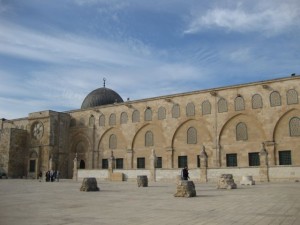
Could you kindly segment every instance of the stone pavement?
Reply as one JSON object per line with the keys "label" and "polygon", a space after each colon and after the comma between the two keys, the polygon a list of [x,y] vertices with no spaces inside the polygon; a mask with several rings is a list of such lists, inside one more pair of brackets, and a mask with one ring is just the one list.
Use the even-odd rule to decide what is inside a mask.
{"label": "stone pavement", "polygon": [[148,187],[137,187],[136,182],[118,182],[98,181],[99,192],[80,192],[81,183],[70,180],[62,180],[58,182],[48,183],[35,180],[3,179],[0,182],[0,225],[7,225],[97,225],[170,225],[194,225],[198,224],[213,225],[243,224],[252,225],[280,224],[285,225],[291,224],[300,225],[300,183],[293,182],[287,183],[259,183],[253,186],[242,186],[238,185],[238,189],[231,190],[221,189],[216,189],[216,184],[205,184],[195,183],[197,197],[189,198],[172,197],[176,190],[176,183],[150,182]]}

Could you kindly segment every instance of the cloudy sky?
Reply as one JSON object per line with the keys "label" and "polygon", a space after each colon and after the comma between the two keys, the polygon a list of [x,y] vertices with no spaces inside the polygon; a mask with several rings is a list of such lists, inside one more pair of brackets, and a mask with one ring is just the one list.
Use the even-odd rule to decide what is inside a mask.
{"label": "cloudy sky", "polygon": [[292,72],[300,75],[300,0],[294,0],[184,0],[32,0],[0,0],[0,117],[11,119],[25,117],[31,112],[46,110],[64,111],[80,108],[84,97],[93,90],[103,86],[103,78],[106,77],[106,86],[118,92],[125,101],[128,97],[132,100],[217,87],[289,76]]}

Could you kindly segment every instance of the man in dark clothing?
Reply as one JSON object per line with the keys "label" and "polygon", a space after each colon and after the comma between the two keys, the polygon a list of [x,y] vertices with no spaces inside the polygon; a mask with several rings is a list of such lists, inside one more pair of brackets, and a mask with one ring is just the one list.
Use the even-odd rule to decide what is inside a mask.
{"label": "man in dark clothing", "polygon": [[184,180],[188,180],[189,178],[189,174],[188,169],[189,168],[185,167],[184,168],[182,171],[182,179]]}

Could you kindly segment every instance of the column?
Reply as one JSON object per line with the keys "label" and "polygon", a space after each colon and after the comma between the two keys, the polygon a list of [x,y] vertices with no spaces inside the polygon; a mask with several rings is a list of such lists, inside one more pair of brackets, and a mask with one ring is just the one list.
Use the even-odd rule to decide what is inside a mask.
{"label": "column", "polygon": [[268,160],[268,152],[267,152],[265,147],[265,143],[263,142],[262,144],[262,148],[259,155],[260,155],[260,168],[259,172],[260,176],[260,181],[263,182],[267,182],[269,181]]}
{"label": "column", "polygon": [[111,151],[111,156],[108,161],[108,171],[109,175],[108,173],[109,177],[108,177],[110,181],[111,179],[111,178],[113,171],[115,167],[115,158],[113,154],[113,151]]}
{"label": "column", "polygon": [[156,162],[157,158],[156,157],[155,151],[153,148],[151,154],[149,158],[150,162],[150,180],[155,182],[156,180]]}
{"label": "column", "polygon": [[171,147],[167,147],[169,148],[166,148],[167,164],[167,168],[171,169],[172,168],[174,167],[173,162],[173,157],[174,149]]}
{"label": "column", "polygon": [[73,163],[73,175],[72,179],[76,181],[78,180],[78,165],[77,152],[73,161],[74,165]]}
{"label": "column", "polygon": [[200,152],[200,182],[202,183],[206,183],[207,181],[207,161],[208,157],[206,152],[205,150],[205,146],[203,146],[201,151]]}
{"label": "column", "polygon": [[132,169],[133,167],[133,150],[131,149],[127,149],[126,161],[126,165],[127,169]]}

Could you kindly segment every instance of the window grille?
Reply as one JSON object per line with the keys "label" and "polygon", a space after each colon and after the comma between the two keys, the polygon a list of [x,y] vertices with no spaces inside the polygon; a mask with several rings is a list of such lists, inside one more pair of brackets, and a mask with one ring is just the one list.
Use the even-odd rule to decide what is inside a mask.
{"label": "window grille", "polygon": [[178,104],[174,104],[176,105],[173,105],[172,112],[172,117],[175,118],[179,118],[180,116],[180,108]]}
{"label": "window grille", "polygon": [[254,152],[256,153],[249,153],[248,156],[249,162],[249,166],[260,166],[260,157],[258,152]]}
{"label": "window grille", "polygon": [[226,163],[227,167],[237,167],[237,154],[226,154]]}
{"label": "window grille", "polygon": [[156,168],[162,168],[162,157],[157,157],[156,160]]}
{"label": "window grille", "polygon": [[116,169],[123,169],[123,158],[116,158]]}
{"label": "window grille", "polygon": [[279,151],[279,165],[292,165],[291,155],[291,151],[287,150],[285,151]]}
{"label": "window grille", "polygon": [[102,169],[108,169],[108,159],[102,159]]}
{"label": "window grille", "polygon": [[253,94],[252,101],[252,108],[255,109],[262,108],[263,106],[262,98],[259,94],[255,94],[254,96]]}
{"label": "window grille", "polygon": [[202,105],[202,115],[212,114],[211,113],[211,105],[209,101],[207,100],[203,102]]}
{"label": "window grille", "polygon": [[140,112],[138,110],[134,110],[133,114],[132,115],[132,121],[133,123],[140,122]]}
{"label": "window grille", "polygon": [[270,96],[270,103],[271,107],[280,106],[281,104],[281,98],[280,94],[276,91],[275,91],[271,93]]}
{"label": "window grille", "polygon": [[237,141],[242,140],[247,140],[248,138],[247,131],[247,127],[245,123],[241,122],[237,124],[236,129],[236,139]]}
{"label": "window grille", "polygon": [[223,98],[221,98],[218,102],[218,112],[220,113],[229,111],[228,110],[227,105],[227,101]]}
{"label": "window grille", "polygon": [[99,126],[105,126],[105,117],[102,113],[102,115],[100,115],[99,120]]}
{"label": "window grille", "polygon": [[195,114],[195,107],[193,103],[188,103],[186,107],[186,115],[189,116],[194,116]]}
{"label": "window grille", "polygon": [[145,112],[145,121],[152,121],[152,110],[150,109],[146,109]]}
{"label": "window grille", "polygon": [[160,107],[158,110],[158,120],[162,120],[166,118],[166,109],[164,107]]}
{"label": "window grille", "polygon": [[110,135],[109,142],[109,149],[116,149],[117,147],[117,136],[115,134],[111,134],[113,135]]}
{"label": "window grille", "polygon": [[145,144],[146,148],[148,146],[153,146],[154,145],[153,134],[151,131],[147,131],[145,134]]}
{"label": "window grille", "polygon": [[187,166],[188,166],[187,163],[187,156],[178,156],[178,168],[183,168]]}
{"label": "window grille", "polygon": [[194,127],[190,127],[187,131],[187,144],[197,144],[197,131]]}
{"label": "window grille", "polygon": [[235,100],[235,111],[241,111],[245,109],[245,105],[243,97],[236,97]]}
{"label": "window grille", "polygon": [[128,116],[126,112],[122,112],[121,114],[120,123],[122,124],[126,124],[128,120]]}
{"label": "window grille", "polygon": [[294,117],[290,119],[289,126],[290,132],[290,136],[300,136],[300,118],[296,117]]}
{"label": "window grille", "polygon": [[137,158],[137,168],[140,169],[144,169],[145,167],[145,158],[141,157],[139,158]]}
{"label": "window grille", "polygon": [[296,90],[292,89],[290,90],[288,90],[287,95],[287,103],[288,105],[293,104],[298,104],[298,94]]}
{"label": "window grille", "polygon": [[116,125],[116,116],[113,112],[110,116],[109,121],[109,125],[111,126]]}

